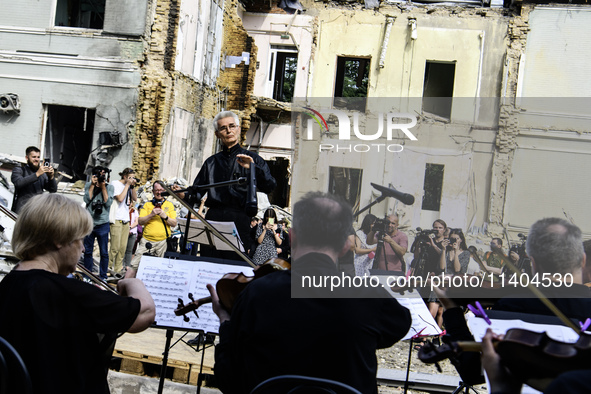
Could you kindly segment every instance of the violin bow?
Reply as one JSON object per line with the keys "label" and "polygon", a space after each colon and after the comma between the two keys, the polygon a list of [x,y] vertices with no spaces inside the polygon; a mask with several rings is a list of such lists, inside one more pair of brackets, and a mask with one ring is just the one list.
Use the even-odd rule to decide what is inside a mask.
{"label": "violin bow", "polygon": [[[541,301],[551,310],[553,314],[557,317],[567,326],[571,328],[579,335],[581,334],[580,328],[575,324],[554,305],[538,288],[534,286],[528,281],[527,285],[526,287]],[[510,259],[502,254],[500,255],[504,262],[515,274],[520,275],[522,274],[520,270],[510,261]]]}

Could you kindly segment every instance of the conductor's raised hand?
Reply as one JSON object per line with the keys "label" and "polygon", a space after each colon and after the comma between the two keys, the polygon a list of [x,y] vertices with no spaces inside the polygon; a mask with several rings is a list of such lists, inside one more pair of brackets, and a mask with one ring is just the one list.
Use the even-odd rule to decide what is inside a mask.
{"label": "conductor's raised hand", "polygon": [[210,284],[207,284],[207,288],[210,293],[212,300],[212,308],[214,312],[218,317],[220,321],[220,324],[230,319],[230,314],[221,304],[216,290],[214,286]]}
{"label": "conductor's raised hand", "polygon": [[237,157],[237,161],[240,166],[246,169],[249,169],[252,162],[253,163],[254,162],[253,158],[251,156],[244,154],[239,154],[235,157]]}

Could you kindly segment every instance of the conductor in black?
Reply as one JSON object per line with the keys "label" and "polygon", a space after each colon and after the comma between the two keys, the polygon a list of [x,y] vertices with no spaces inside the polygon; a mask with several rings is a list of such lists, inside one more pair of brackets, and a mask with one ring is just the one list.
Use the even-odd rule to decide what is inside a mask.
{"label": "conductor in black", "polygon": [[[256,186],[260,192],[269,193],[273,191],[276,186],[276,181],[272,176],[269,168],[265,161],[258,155],[241,147],[239,143],[241,132],[240,121],[237,115],[230,111],[223,111],[214,116],[213,123],[216,136],[223,146],[222,150],[206,160],[194,181],[194,186],[201,186],[209,184],[233,180],[243,177],[250,179],[247,183],[208,189],[208,195],[205,205],[209,208],[205,218],[214,221],[234,221],[242,242],[248,242],[250,218],[256,214],[251,211],[247,212],[247,197],[249,193],[249,188],[254,184],[250,178],[250,167],[254,165]],[[202,255],[211,255],[215,253],[202,251]],[[217,257],[231,257],[217,254]],[[250,193],[256,195],[252,189]],[[198,200],[202,197],[198,195]]]}

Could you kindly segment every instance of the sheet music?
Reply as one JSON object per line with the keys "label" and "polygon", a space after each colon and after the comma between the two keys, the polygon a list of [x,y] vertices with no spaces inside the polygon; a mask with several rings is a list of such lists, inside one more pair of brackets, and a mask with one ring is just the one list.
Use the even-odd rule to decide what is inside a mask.
{"label": "sheet music", "polygon": [[403,306],[407,308],[411,312],[412,324],[410,329],[403,339],[403,340],[407,340],[417,333],[421,332],[420,336],[436,335],[440,335],[442,332],[429,311],[425,303],[420,295],[416,290],[406,291],[404,295],[394,292],[387,285],[388,276],[380,275],[376,275],[379,279],[385,290],[393,296]]}
{"label": "sheet music", "polygon": [[[234,222],[229,222],[207,221],[213,226],[235,246],[243,253],[245,250]],[[191,219],[188,233],[188,241],[200,243],[208,245],[210,244],[205,226],[200,219]],[[217,250],[225,250],[232,251],[233,249],[220,239],[212,234],[211,237]],[[181,229],[184,231],[186,224],[186,218],[178,218],[177,220]]]}
{"label": "sheet music", "polygon": [[162,258],[150,256],[142,256],[137,274],[137,278],[141,279],[152,296],[156,305],[156,325],[164,327],[170,327],[183,329],[200,330],[205,332],[218,333],[219,327],[219,320],[213,311],[210,304],[202,305],[197,311],[199,318],[192,312],[188,313],[189,322],[185,322],[182,316],[177,316],[173,313],[178,304],[177,299],[181,298],[185,305],[191,302],[187,294],[192,293],[195,300],[209,296],[209,292],[206,287],[207,284],[216,284],[218,280],[222,278],[224,274],[231,272],[242,272],[248,276],[253,276],[253,269],[249,267],[226,264],[221,264],[202,261],[191,261]]}
{"label": "sheet music", "polygon": [[540,333],[545,332],[553,339],[563,342],[574,343],[579,337],[572,328],[560,325],[542,324],[538,324],[526,322],[519,320],[497,319],[490,319],[492,325],[488,325],[483,318],[476,317],[473,313],[469,312],[466,315],[468,326],[473,334],[476,341],[480,341],[485,334],[487,328],[491,328],[496,334],[505,334],[509,329],[516,328],[524,329]]}

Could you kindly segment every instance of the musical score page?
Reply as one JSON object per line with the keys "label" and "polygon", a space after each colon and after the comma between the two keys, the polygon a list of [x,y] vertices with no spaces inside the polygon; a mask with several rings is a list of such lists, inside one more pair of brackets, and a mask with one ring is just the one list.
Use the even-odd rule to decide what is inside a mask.
{"label": "musical score page", "polygon": [[378,275],[380,282],[384,287],[384,288],[392,297],[396,298],[399,303],[410,311],[412,320],[412,324],[408,332],[402,340],[407,340],[416,334],[420,333],[421,336],[435,336],[443,334],[441,330],[435,321],[417,290],[405,291],[405,295],[393,292],[387,284],[388,276]]}
{"label": "musical score page", "polygon": [[137,274],[137,278],[141,279],[152,296],[156,305],[156,326],[199,331],[207,333],[218,333],[219,327],[219,320],[213,311],[210,303],[203,305],[196,310],[198,317],[192,312],[188,312],[189,322],[185,322],[182,316],[175,316],[174,311],[178,305],[178,298],[182,299],[185,305],[191,302],[188,294],[192,293],[194,300],[210,296],[205,285],[209,284],[215,285],[225,274],[231,272],[236,273],[241,272],[248,276],[253,276],[253,269],[249,267],[227,264],[213,263],[205,261],[194,261],[180,260],[147,256],[142,256]]}

